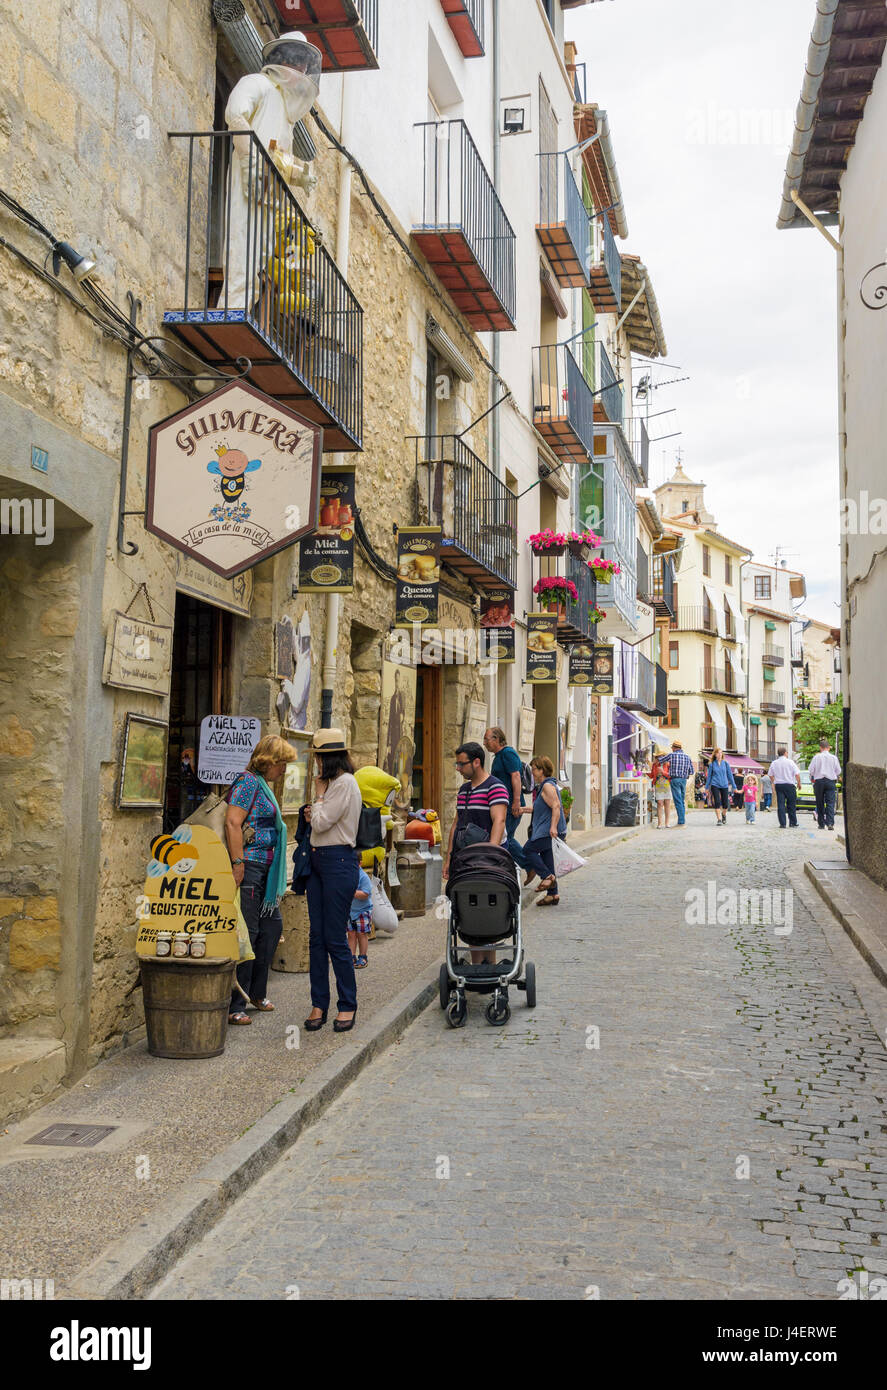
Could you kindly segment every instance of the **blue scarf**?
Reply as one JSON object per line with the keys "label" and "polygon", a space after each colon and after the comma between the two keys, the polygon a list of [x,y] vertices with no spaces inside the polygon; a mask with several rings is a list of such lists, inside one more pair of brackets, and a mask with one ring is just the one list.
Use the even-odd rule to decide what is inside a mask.
{"label": "blue scarf", "polygon": [[287,886],[286,854],[287,850],[287,831],[274,793],[263,777],[253,773],[261,789],[274,809],[276,820],[277,841],[273,860],[268,870],[265,893],[260,915],[270,915],[278,906]]}

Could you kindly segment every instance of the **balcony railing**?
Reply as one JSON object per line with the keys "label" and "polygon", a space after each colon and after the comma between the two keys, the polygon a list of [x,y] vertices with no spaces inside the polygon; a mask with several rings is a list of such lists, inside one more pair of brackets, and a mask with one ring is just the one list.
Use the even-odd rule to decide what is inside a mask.
{"label": "balcony railing", "polygon": [[594,395],[583,374],[570,344],[559,344],[534,348],[534,424],[556,454],[564,460],[587,463],[594,450]]}
{"label": "balcony railing", "polygon": [[566,635],[570,638],[581,637],[585,638],[594,636],[596,629],[589,619],[589,604],[595,604],[597,589],[592,575],[586,563],[568,555],[566,559],[566,577],[574,583],[577,589],[578,596],[575,601],[568,598],[566,606]]}
{"label": "balcony railing", "polygon": [[182,204],[169,210],[170,225],[177,227],[184,212],[183,291],[179,304],[165,312],[163,322],[215,368],[233,366],[238,358],[250,359],[249,380],[268,395],[286,400],[295,410],[324,427],[324,449],[351,450],[362,448],[363,310],[255,133],[209,132],[171,132],[172,161],[182,155]]}
{"label": "balcony railing", "polygon": [[783,647],[771,644],[765,646],[762,652],[762,663],[772,666],[784,666],[785,651]]}
{"label": "balcony railing", "polygon": [[587,66],[585,62],[567,65],[567,71],[572,81],[574,102],[583,105],[587,103]]}
{"label": "balcony railing", "polygon": [[537,234],[559,283],[563,287],[587,287],[591,231],[590,220],[567,155],[562,153],[544,153],[539,155],[540,202]]}
{"label": "balcony railing", "polygon": [[637,466],[642,475],[643,485],[647,484],[649,477],[649,435],[645,421],[638,416],[626,422],[625,427],[628,442]]}
{"label": "balcony railing", "polygon": [[700,690],[707,692],[736,695],[740,695],[742,683],[730,667],[723,668],[705,667],[700,670]]}
{"label": "balcony railing", "polygon": [[284,29],[297,28],[322,52],[324,71],[352,71],[378,68],[378,16],[379,0],[295,0],[273,0]]}
{"label": "balcony railing", "polygon": [[637,583],[636,590],[638,599],[650,604],[652,597],[652,591],[650,577],[650,560],[639,538],[636,543],[636,573]]}
{"label": "balcony railing", "polygon": [[446,120],[419,124],[422,178],[420,223],[413,228],[413,237],[431,264],[437,276],[472,326],[482,332],[514,329],[516,297],[515,264],[515,234],[464,120]]}
{"label": "balcony railing", "polygon": [[660,616],[666,614],[671,617],[675,616],[674,597],[674,572],[673,563],[670,557],[662,555],[654,555],[652,561],[652,600],[655,608]]}
{"label": "balcony railing", "polygon": [[598,375],[599,389],[596,399],[599,418],[622,426],[624,403],[622,386],[618,384],[619,379],[613,368],[603,343],[598,343]]}
{"label": "balcony railing", "polygon": [[717,627],[714,613],[710,607],[698,606],[679,606],[672,627],[678,630],[694,632],[704,632],[717,636]]}
{"label": "balcony railing", "polygon": [[514,586],[517,578],[517,497],[457,435],[421,436],[416,439],[417,524],[440,525],[442,529],[441,555],[444,562],[473,582],[485,588],[498,583]]}
{"label": "balcony railing", "polygon": [[464,57],[478,57],[484,55],[484,0],[441,0],[444,11],[460,49]]}
{"label": "balcony railing", "polygon": [[668,718],[668,672],[658,663],[655,668],[656,691],[654,707],[648,710],[650,714],[662,718]]}
{"label": "balcony railing", "polygon": [[767,713],[784,713],[786,706],[784,695],[778,694],[770,694],[769,699],[761,701],[760,706],[761,711]]}
{"label": "balcony railing", "polygon": [[590,268],[590,283],[589,292],[597,311],[605,313],[622,313],[621,292],[622,272],[621,259],[610,224],[608,213],[598,213],[594,220],[596,224],[595,241],[595,258]]}
{"label": "balcony railing", "polygon": [[803,666],[804,662],[804,651],[802,639],[799,634],[791,632],[791,665],[798,667]]}

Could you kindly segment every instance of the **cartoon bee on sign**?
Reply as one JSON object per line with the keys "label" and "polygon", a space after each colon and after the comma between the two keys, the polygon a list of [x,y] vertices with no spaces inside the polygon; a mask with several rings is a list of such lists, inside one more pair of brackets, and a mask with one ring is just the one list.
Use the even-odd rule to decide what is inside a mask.
{"label": "cartoon bee on sign", "polygon": [[257,470],[262,466],[261,459],[248,460],[245,453],[238,449],[229,449],[224,443],[216,447],[217,459],[210,462],[206,468],[209,473],[221,478],[217,486],[225,503],[232,504],[236,503],[244,491],[246,474]]}

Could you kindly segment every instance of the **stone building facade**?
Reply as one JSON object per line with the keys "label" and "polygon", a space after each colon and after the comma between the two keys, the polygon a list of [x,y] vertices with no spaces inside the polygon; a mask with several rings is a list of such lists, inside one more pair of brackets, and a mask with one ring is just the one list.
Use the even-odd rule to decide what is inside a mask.
{"label": "stone building facade", "polygon": [[[357,498],[367,542],[357,547],[355,589],[338,602],[298,592],[298,548],[287,549],[253,569],[248,611],[218,605],[211,576],[200,599],[182,581],[177,553],[143,526],[149,429],[187,402],[181,386],[163,374],[200,375],[200,367],[164,325],[164,315],[182,302],[187,226],[185,157],[168,132],[217,130],[220,95],[244,69],[210,9],[180,0],[69,0],[7,6],[0,17],[0,319],[0,496],[19,520],[0,539],[0,924],[0,1118],[19,1116],[103,1056],[141,1036],[143,1016],[135,949],[136,909],[151,841],[164,824],[157,810],[123,810],[118,805],[122,747],[128,713],[174,724],[189,681],[204,682],[203,711],[256,716],[266,732],[280,730],[275,631],[284,618],[311,634],[311,677],[305,724],[319,726],[324,668],[332,673],[332,722],[346,727],[359,763],[377,761],[384,652],[394,617],[394,524],[417,521],[414,437],[428,430],[428,315],[434,315],[473,371],[469,382],[445,372],[435,429],[464,439],[523,500],[518,531],[570,524],[571,486],[540,481],[539,461],[558,464],[535,429],[529,344],[539,340],[538,268],[520,341],[505,357],[515,388],[504,406],[486,415],[504,391],[494,334],[476,332],[410,244],[410,225],[384,187],[384,170],[396,164],[398,131],[363,184],[357,169],[309,117],[304,124],[317,146],[317,188],[299,199],[364,312],[362,450],[338,460],[357,463]],[[533,607],[529,564],[520,552],[518,661],[487,678],[475,662],[443,664],[438,678],[433,781],[446,822],[457,790],[451,752],[461,740],[472,700],[516,739],[521,709],[535,702],[522,681],[524,610]],[[102,682],[105,642],[114,614],[129,609],[173,630],[172,688],[159,694],[121,690]],[[562,14],[555,34],[542,6],[536,8],[546,48],[540,60],[537,32],[514,37],[535,75],[541,61],[569,144],[574,93],[562,57]],[[348,148],[356,137],[373,71],[323,79],[318,107],[325,125]],[[537,702],[535,748],[557,758],[571,701],[562,660],[560,683]],[[130,427],[124,440],[131,293],[139,302],[136,333],[156,339],[165,359],[146,351],[134,357]],[[474,587],[447,570],[443,596],[457,622],[475,623]],[[463,75],[443,10],[429,0],[422,13],[452,70]],[[61,240],[97,261],[96,278],[81,283],[50,255]],[[516,187],[534,187],[537,141],[507,175]],[[394,6],[383,3],[381,41],[394,44],[401,29]],[[245,6],[261,39],[270,36],[269,5]],[[519,236],[538,264],[534,207]],[[410,100],[418,121],[428,115],[423,73]],[[324,651],[329,612],[338,612],[335,648]],[[128,444],[127,490],[120,498],[121,451]],[[53,536],[36,534],[52,503]],[[464,89],[469,100],[476,70],[464,65]],[[192,672],[189,642],[203,652]]]}

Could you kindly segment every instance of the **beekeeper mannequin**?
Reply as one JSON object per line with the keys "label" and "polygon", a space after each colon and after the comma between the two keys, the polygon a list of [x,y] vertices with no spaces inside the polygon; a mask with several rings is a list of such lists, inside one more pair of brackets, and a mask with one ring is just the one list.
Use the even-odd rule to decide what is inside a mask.
{"label": "beekeeper mannequin", "polygon": [[[254,132],[287,183],[312,190],[317,180],[293,154],[293,126],[307,113],[318,96],[322,54],[298,32],[288,32],[264,44],[262,72],[245,75],[232,90],[225,112],[226,125],[233,132]],[[266,230],[270,241],[274,232],[262,207],[265,161],[250,140],[234,138],[229,189],[229,234],[228,273],[222,301],[229,308],[249,308],[257,293],[256,275],[265,258],[264,248],[248,245],[249,179],[253,178],[252,241]],[[247,304],[247,275],[252,280]]]}

